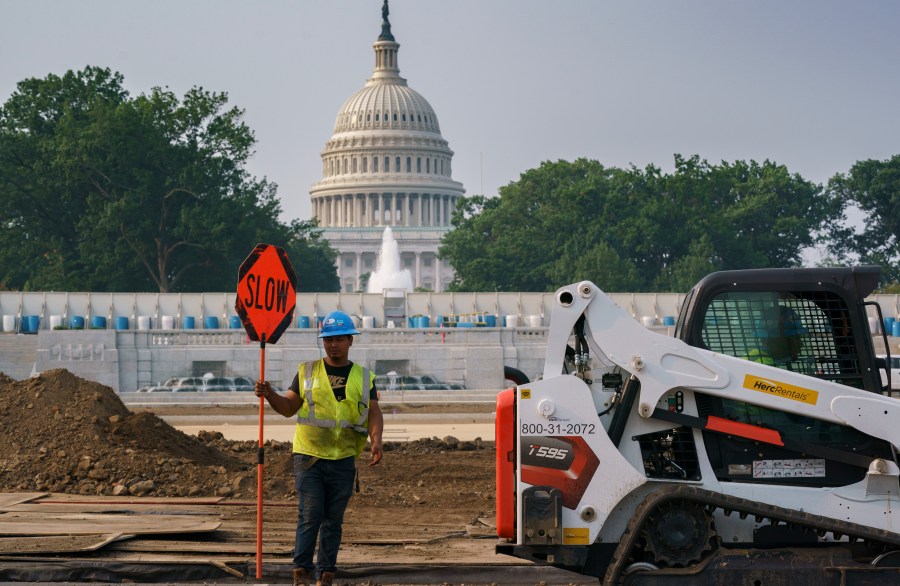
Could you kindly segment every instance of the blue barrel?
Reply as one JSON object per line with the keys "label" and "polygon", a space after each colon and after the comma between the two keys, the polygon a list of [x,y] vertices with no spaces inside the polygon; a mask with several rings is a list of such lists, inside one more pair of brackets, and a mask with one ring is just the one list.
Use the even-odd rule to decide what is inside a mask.
{"label": "blue barrel", "polygon": [[892,331],[891,333],[892,337],[900,337],[900,321],[895,321],[892,327]]}
{"label": "blue barrel", "polygon": [[485,315],[484,318],[485,326],[488,327],[492,327],[492,328],[497,326],[497,317],[494,315]]}
{"label": "blue barrel", "polygon": [[82,316],[71,316],[69,325],[70,329],[84,329],[85,323],[85,318]]}
{"label": "blue barrel", "polygon": [[414,327],[419,328],[427,328],[430,324],[430,320],[429,316],[415,316],[413,319],[414,323]]}
{"label": "blue barrel", "polygon": [[675,326],[676,321],[674,316],[664,316],[663,319],[663,325],[666,326]]}
{"label": "blue barrel", "polygon": [[39,316],[22,315],[20,321],[20,333],[36,333],[38,328],[35,324],[35,320],[39,320]]}
{"label": "blue barrel", "polygon": [[240,317],[236,315],[231,315],[233,316],[229,316],[229,327],[232,329],[242,329],[242,323]]}
{"label": "blue barrel", "polygon": [[183,316],[183,322],[182,327],[187,330],[190,329],[195,329],[196,321],[194,316]]}
{"label": "blue barrel", "polygon": [[892,335],[893,325],[896,321],[894,317],[883,317],[884,325],[884,332],[889,335]]}
{"label": "blue barrel", "polygon": [[116,316],[115,321],[115,330],[129,330],[129,317],[125,316]]}
{"label": "blue barrel", "polygon": [[107,325],[107,320],[105,316],[91,316],[91,329],[106,329]]}
{"label": "blue barrel", "polygon": [[218,329],[219,325],[219,321],[217,316],[208,316],[204,318],[204,329]]}
{"label": "blue barrel", "polygon": [[305,329],[310,329],[310,320],[309,316],[302,315],[298,317],[298,328]]}

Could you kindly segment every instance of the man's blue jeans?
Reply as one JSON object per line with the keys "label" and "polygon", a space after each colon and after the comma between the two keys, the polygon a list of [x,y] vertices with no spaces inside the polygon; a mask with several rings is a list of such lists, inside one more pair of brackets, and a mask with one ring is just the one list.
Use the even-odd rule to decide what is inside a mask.
{"label": "man's blue jeans", "polygon": [[294,567],[312,570],[317,536],[319,544],[315,565],[319,575],[324,571],[332,572],[336,571],[336,559],[341,542],[343,516],[352,493],[356,472],[356,459],[352,457],[336,460],[320,459],[304,470],[311,457],[307,455],[294,453],[293,458],[296,491],[298,496],[298,516],[294,554]]}

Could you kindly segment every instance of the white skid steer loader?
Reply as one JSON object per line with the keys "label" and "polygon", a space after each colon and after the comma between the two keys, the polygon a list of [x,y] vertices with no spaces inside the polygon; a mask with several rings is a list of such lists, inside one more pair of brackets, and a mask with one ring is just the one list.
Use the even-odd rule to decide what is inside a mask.
{"label": "white skid steer loader", "polygon": [[897,449],[900,444],[900,400],[891,396],[888,364],[876,357],[866,312],[881,313],[864,300],[877,286],[879,267],[724,271],[707,276],[686,297],[672,338],[644,327],[589,281],[558,289],[551,317],[545,366],[540,379],[500,393],[497,402],[497,552],[596,576],[607,584],[792,584],[900,584],[900,491]]}

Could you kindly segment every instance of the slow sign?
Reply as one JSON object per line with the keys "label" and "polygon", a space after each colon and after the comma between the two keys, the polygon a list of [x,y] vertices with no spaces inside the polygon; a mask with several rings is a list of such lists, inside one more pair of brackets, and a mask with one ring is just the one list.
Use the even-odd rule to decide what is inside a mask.
{"label": "slow sign", "polygon": [[257,245],[240,267],[236,302],[235,308],[250,339],[271,344],[275,344],[284,331],[292,322],[296,301],[297,278],[286,253],[281,247],[262,243]]}

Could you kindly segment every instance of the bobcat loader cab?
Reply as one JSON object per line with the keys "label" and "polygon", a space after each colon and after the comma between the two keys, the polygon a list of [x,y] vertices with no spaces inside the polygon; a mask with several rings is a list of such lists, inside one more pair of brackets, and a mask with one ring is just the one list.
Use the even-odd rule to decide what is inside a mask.
{"label": "bobcat loader cab", "polygon": [[900,404],[881,383],[888,365],[876,360],[864,300],[878,284],[879,267],[726,271],[707,276],[686,297],[672,338],[645,329],[589,281],[558,289],[552,312],[542,379],[502,392],[497,399],[497,551],[601,578],[607,584],[900,584],[900,518],[893,520],[900,493],[897,447],[900,443]]}

